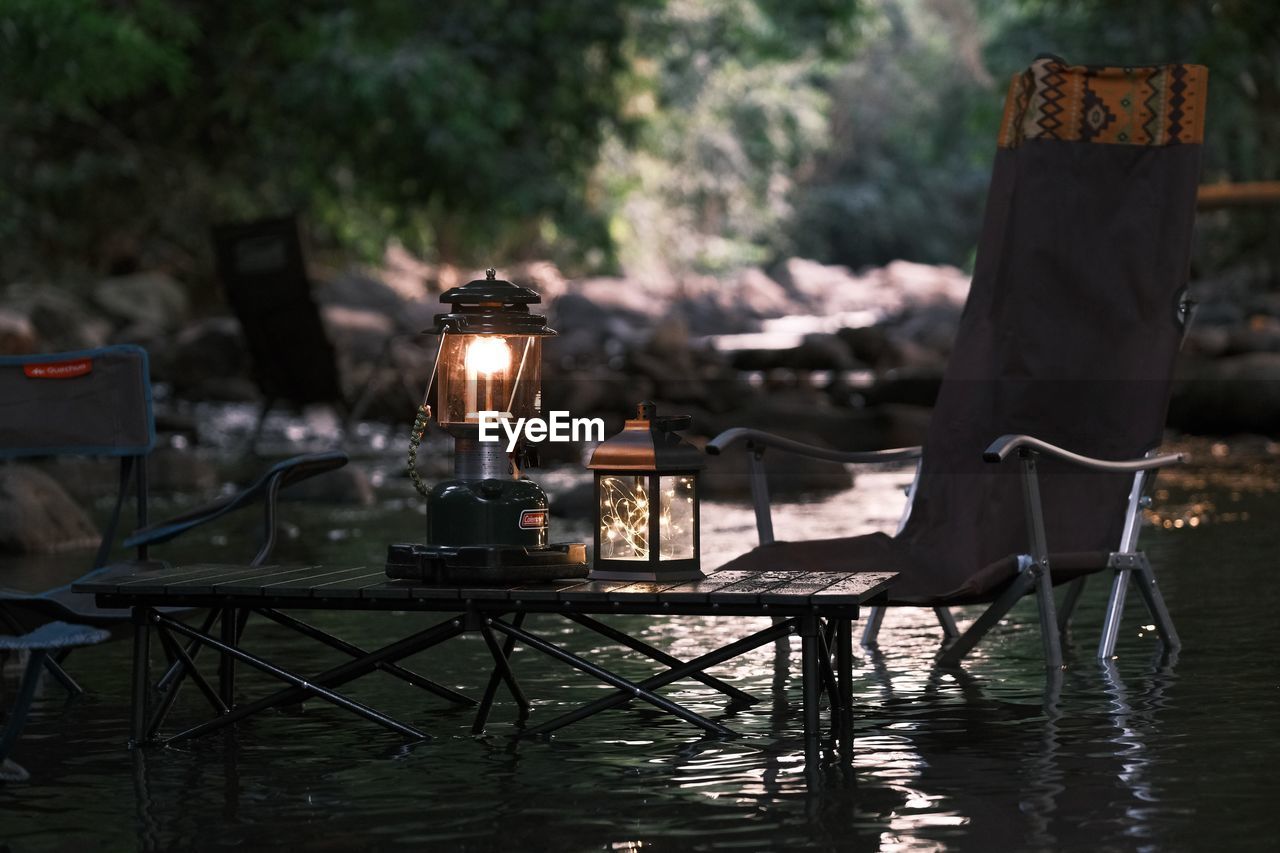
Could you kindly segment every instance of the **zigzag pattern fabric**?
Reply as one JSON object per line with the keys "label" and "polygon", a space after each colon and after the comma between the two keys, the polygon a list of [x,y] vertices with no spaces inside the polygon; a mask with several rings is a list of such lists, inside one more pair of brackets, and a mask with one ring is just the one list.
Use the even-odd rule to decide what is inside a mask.
{"label": "zigzag pattern fabric", "polygon": [[1208,72],[1204,66],[1183,64],[1151,66],[1072,66],[1057,58],[1040,58],[1011,80],[998,139],[1000,148],[1015,148],[1029,140],[1053,140],[1151,146],[1202,143]]}

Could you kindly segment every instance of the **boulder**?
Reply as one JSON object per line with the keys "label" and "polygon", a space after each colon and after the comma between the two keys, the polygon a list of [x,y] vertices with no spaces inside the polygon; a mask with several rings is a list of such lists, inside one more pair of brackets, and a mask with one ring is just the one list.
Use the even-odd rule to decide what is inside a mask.
{"label": "boulder", "polygon": [[257,397],[256,387],[252,380],[251,361],[238,321],[231,317],[215,316],[197,321],[177,334],[169,345],[153,352],[153,376],[171,383],[175,394],[192,399],[244,400]]}
{"label": "boulder", "polygon": [[166,331],[178,328],[186,318],[189,311],[189,298],[181,284],[166,274],[158,272],[144,272],[131,275],[108,278],[98,282],[93,289],[93,301],[105,312],[115,318],[120,326],[149,330]]}
{"label": "boulder", "polygon": [[389,317],[378,311],[339,305],[326,305],[321,312],[328,337],[341,357],[351,366],[376,363],[385,360],[387,343],[395,332],[395,325]]}
{"label": "boulder", "polygon": [[375,501],[375,492],[368,472],[360,466],[349,464],[344,467],[315,476],[290,486],[280,493],[282,500],[361,506],[371,506]]}
{"label": "boulder", "polygon": [[1170,406],[1168,421],[1170,425],[1189,432],[1203,434],[1228,434],[1246,432],[1275,436],[1280,430],[1280,352],[1256,352],[1242,355],[1205,361],[1185,367],[1176,383]]}
{"label": "boulder", "polygon": [[0,465],[0,554],[42,554],[97,545],[100,533],[85,512],[52,477],[36,469],[22,465]]}
{"label": "boulder", "polygon": [[37,351],[60,351],[92,348],[102,346],[107,342],[112,330],[112,323],[99,315],[68,290],[50,284],[38,285],[20,282],[9,285],[0,299],[9,309],[27,317],[38,338]]}
{"label": "boulder", "polygon": [[25,314],[12,310],[0,308],[0,355],[21,355],[38,351],[38,337],[34,326]]}

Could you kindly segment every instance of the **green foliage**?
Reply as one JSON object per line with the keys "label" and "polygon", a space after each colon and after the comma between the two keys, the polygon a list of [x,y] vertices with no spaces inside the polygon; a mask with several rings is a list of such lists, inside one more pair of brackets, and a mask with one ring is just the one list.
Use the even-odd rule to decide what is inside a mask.
{"label": "green foliage", "polygon": [[624,264],[633,271],[660,272],[690,268],[715,271],[765,260],[777,250],[791,212],[790,196],[797,176],[809,167],[827,140],[827,82],[837,60],[850,54],[854,41],[857,2],[833,0],[674,0],[637,18],[631,49],[634,75],[629,109],[644,122],[635,143],[608,145],[598,178],[612,215],[612,234]]}
{"label": "green foliage", "polygon": [[102,267],[115,255],[202,254],[209,222],[295,209],[304,211],[321,236],[371,254],[395,235],[416,251],[462,260],[533,248],[547,221],[559,222],[589,245],[604,243],[603,225],[582,200],[604,131],[618,122],[626,17],[649,0],[565,0],[341,3],[270,0],[231,3],[67,0],[3,0],[0,4],[0,138],[5,151],[0,221],[5,276],[46,273],[66,258]]}
{"label": "green foliage", "polygon": [[[207,228],[214,222],[296,210],[310,223],[317,243],[373,257],[394,237],[419,254],[460,262],[547,255],[575,270],[626,267],[630,272],[720,271],[793,253],[858,266],[899,258],[966,265],[972,257],[1006,81],[1042,51],[1086,63],[1194,61],[1211,67],[1206,180],[1280,179],[1280,5],[1272,0],[437,0],[433,2],[309,0],[0,0],[0,279],[65,277],[134,262],[207,271]],[[1207,268],[1262,257],[1280,271],[1277,212],[1203,216]]]}
{"label": "green foliage", "polygon": [[878,0],[868,5],[858,55],[842,67],[831,83],[831,140],[815,168],[794,194],[797,213],[789,224],[790,252],[856,267],[903,258],[924,262],[966,265],[975,246],[1003,97],[981,60],[983,32],[970,4],[962,2],[937,3],[920,0]]}

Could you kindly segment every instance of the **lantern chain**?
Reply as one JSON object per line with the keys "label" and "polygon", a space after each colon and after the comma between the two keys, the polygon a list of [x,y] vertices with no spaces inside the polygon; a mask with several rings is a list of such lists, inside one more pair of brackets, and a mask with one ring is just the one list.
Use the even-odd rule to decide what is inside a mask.
{"label": "lantern chain", "polygon": [[409,476],[416,490],[424,497],[429,497],[429,491],[418,473],[416,465],[418,448],[421,442],[431,415],[431,408],[428,404],[424,403],[419,405],[414,423],[411,430],[407,460],[407,468]]}

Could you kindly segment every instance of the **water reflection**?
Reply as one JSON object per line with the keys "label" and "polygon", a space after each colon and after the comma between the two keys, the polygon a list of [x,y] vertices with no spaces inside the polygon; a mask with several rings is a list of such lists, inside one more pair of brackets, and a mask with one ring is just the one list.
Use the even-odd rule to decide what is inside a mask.
{"label": "water reflection", "polygon": [[[1045,678],[1033,604],[1017,607],[961,671],[933,668],[940,633],[930,611],[895,610],[887,614],[879,651],[859,650],[855,666],[856,751],[846,764],[826,740],[823,761],[805,778],[796,646],[772,643],[714,671],[716,676],[761,698],[758,704],[725,710],[721,693],[692,681],[668,687],[670,697],[741,732],[733,741],[706,740],[693,728],[640,706],[606,712],[546,742],[516,742],[515,707],[502,695],[485,736],[471,737],[470,716],[381,674],[351,685],[352,696],[431,730],[437,740],[413,746],[318,703],[278,710],[228,734],[168,749],[127,752],[129,643],[120,641],[77,653],[70,662],[90,694],[70,706],[56,689],[42,692],[15,758],[33,774],[28,785],[0,787],[0,841],[19,851],[95,845],[107,849],[256,849],[269,844],[359,848],[555,849],[875,849],[1240,848],[1268,836],[1274,816],[1274,726],[1275,538],[1267,523],[1280,507],[1271,487],[1193,471],[1190,480],[1161,482],[1171,504],[1211,501],[1251,520],[1152,530],[1146,541],[1185,644],[1181,660],[1163,657],[1138,603],[1122,627],[1118,659],[1100,665],[1093,657],[1108,585],[1092,584],[1080,602],[1062,680]],[[776,523],[790,535],[818,529],[833,535],[893,526],[908,471],[861,478],[858,491],[783,508]],[[768,625],[767,620],[616,618],[612,623],[685,660]],[[611,689],[523,650],[512,661],[534,703],[531,721],[548,720]],[[344,510],[342,523],[366,534],[335,542],[286,542],[292,554],[368,561],[373,547],[419,521],[390,500],[374,508]],[[488,657],[477,638],[464,638],[405,663],[453,688],[476,690]],[[656,670],[565,620],[537,616],[531,629],[576,653],[605,660],[626,676],[642,679]],[[376,647],[427,622],[419,614],[328,614],[307,618],[358,645]],[[321,671],[340,659],[273,625],[253,623],[254,636],[303,673]],[[719,504],[705,514],[704,543],[722,551],[749,545],[750,508]],[[194,693],[176,708],[174,726],[203,714]],[[333,514],[290,507],[302,529]],[[246,692],[275,686],[245,674]]]}

